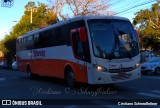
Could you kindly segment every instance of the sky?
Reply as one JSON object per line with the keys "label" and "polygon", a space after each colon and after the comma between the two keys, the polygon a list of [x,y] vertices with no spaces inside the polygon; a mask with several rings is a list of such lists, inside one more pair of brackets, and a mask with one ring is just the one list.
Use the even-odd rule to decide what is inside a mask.
{"label": "sky", "polygon": [[[148,9],[149,9],[153,6],[151,5],[157,3],[157,1],[155,0],[109,0],[112,1],[117,1],[116,3],[114,2],[113,3],[111,2],[110,10],[112,10],[119,14],[115,15],[117,16],[120,16],[128,18],[131,22],[132,22],[135,17],[135,13],[141,10]],[[160,1],[160,0],[157,0],[159,1]],[[120,13],[121,12],[123,13]]]}
{"label": "sky", "polygon": [[[2,40],[6,34],[10,34],[9,33],[12,29],[12,27],[17,23],[14,21],[19,21],[24,13],[25,7],[25,6],[28,2],[33,1],[37,3],[37,2],[46,3],[46,4],[48,3],[47,0],[14,0],[14,4],[13,7],[9,8],[5,7],[1,7],[0,5],[0,40]],[[132,0],[117,0],[117,3],[116,0],[110,0],[111,4],[114,4],[110,6],[109,10],[114,11],[124,10],[123,9],[123,8],[126,9],[127,7],[128,6],[133,7],[129,4],[131,4],[135,3],[132,1],[134,1],[137,3],[138,3],[137,0],[134,0],[130,1]],[[140,10],[141,9],[145,9],[149,7],[154,3],[156,3],[156,0],[155,1],[155,2],[139,7],[138,8],[130,9],[130,11],[127,11],[117,15],[115,16],[120,16],[129,18],[131,22],[132,22],[135,15],[134,14],[135,12]],[[148,1],[146,0],[138,0],[139,1]],[[149,0],[151,1],[153,0]]]}
{"label": "sky", "polygon": [[[33,1],[37,3],[38,2],[47,3],[49,2],[45,2],[48,0],[14,0],[14,4],[11,8],[3,7],[0,6],[0,40],[4,38],[5,34],[10,34],[8,33],[12,30],[12,26],[13,26],[17,23],[13,21],[19,21],[23,15],[25,10],[25,7],[28,2]],[[0,1],[1,3],[1,0]]]}

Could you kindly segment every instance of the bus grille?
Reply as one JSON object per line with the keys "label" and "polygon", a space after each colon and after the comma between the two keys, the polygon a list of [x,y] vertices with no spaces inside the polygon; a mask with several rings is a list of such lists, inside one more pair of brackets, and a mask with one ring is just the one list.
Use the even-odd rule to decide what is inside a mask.
{"label": "bus grille", "polygon": [[130,74],[124,74],[112,75],[111,77],[113,81],[122,80],[128,79],[132,76],[131,72]]}
{"label": "bus grille", "polygon": [[135,68],[132,67],[130,67],[128,68],[115,69],[109,69],[109,72],[112,73],[127,72],[131,71]]}

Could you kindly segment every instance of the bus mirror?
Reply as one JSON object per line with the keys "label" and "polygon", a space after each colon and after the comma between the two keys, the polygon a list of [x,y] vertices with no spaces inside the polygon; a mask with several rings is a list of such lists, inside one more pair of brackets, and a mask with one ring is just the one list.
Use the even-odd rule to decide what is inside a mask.
{"label": "bus mirror", "polygon": [[86,32],[85,27],[80,27],[80,39],[82,42],[86,42]]}

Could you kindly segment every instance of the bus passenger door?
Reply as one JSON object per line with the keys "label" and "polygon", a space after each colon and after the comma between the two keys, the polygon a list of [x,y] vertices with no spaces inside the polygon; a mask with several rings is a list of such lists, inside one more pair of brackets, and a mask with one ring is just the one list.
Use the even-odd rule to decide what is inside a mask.
{"label": "bus passenger door", "polygon": [[85,27],[82,27],[78,28],[71,30],[71,40],[72,48],[74,56],[75,60],[74,58],[75,66],[74,64],[74,68],[73,72],[74,70],[75,79],[78,81],[86,83],[88,82],[87,71],[87,55],[89,54],[86,47],[87,42],[86,35]]}

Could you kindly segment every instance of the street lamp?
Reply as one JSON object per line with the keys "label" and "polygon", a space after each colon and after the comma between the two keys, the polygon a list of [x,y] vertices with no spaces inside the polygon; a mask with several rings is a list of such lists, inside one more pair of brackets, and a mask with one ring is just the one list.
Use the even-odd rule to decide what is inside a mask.
{"label": "street lamp", "polygon": [[27,7],[27,11],[31,12],[30,13],[30,32],[32,29],[32,14],[33,12],[37,12],[37,8],[33,8],[29,7],[28,9]]}

